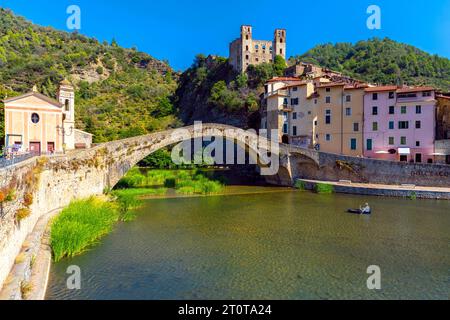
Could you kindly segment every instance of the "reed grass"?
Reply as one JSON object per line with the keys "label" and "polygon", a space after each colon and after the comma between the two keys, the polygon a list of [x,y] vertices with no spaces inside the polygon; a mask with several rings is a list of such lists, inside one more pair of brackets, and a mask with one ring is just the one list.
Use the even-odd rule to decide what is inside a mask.
{"label": "reed grass", "polygon": [[118,205],[99,198],[92,197],[85,200],[75,201],[62,211],[60,215],[55,219],[52,225],[50,242],[52,248],[54,261],[58,261],[65,257],[72,257],[84,251],[90,246],[96,244],[100,238],[107,234],[112,230],[115,223],[119,220],[120,216]]}
{"label": "reed grass", "polygon": [[154,194],[147,188],[152,188],[164,186],[166,188],[172,188],[181,194],[212,194],[221,192],[223,188],[223,184],[208,177],[207,173],[197,169],[193,170],[150,170],[146,172],[141,170],[138,168],[132,168],[118,184],[118,190],[131,190],[134,188],[148,190],[149,194],[144,191],[143,190],[141,195]]}

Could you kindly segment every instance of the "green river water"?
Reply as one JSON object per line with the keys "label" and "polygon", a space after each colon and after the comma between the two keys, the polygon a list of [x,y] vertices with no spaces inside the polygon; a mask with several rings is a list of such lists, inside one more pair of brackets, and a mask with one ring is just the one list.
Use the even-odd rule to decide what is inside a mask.
{"label": "green river water", "polygon": [[[138,210],[136,220],[120,224],[95,247],[81,255],[52,265],[47,299],[400,299],[449,299],[450,245],[450,201],[439,201],[368,197],[335,194],[323,195],[277,188],[233,186],[225,189],[229,195],[202,197],[187,197],[146,200],[144,206]],[[66,286],[66,268],[75,264],[81,268],[81,290],[69,290]],[[368,276],[366,268],[375,264],[381,268],[381,290],[368,290],[366,283]],[[373,210],[371,217],[347,214],[345,209],[356,207],[368,200]]]}

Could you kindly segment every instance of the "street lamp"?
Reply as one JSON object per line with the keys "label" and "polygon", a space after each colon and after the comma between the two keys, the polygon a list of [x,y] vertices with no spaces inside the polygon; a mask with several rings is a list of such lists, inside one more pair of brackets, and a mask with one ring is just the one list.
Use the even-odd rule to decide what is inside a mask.
{"label": "street lamp", "polygon": [[65,154],[65,136],[71,136],[73,132],[74,129],[72,125],[71,127],[70,125],[69,130],[67,130],[63,127],[65,126],[61,126],[57,125],[56,127],[58,131],[58,133],[62,135],[63,139],[63,151]]}

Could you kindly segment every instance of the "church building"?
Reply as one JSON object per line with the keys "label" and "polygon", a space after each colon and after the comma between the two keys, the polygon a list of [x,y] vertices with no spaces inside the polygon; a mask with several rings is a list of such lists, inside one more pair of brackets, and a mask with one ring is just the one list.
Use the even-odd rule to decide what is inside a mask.
{"label": "church building", "polygon": [[31,92],[18,96],[9,98],[4,100],[5,110],[5,145],[8,150],[39,154],[46,153],[50,154],[55,153],[61,153],[67,150],[72,150],[78,148],[90,148],[92,143],[92,134],[79,130],[75,128],[75,98],[74,89],[70,82],[63,80],[59,86],[56,100],[37,92],[36,85]]}

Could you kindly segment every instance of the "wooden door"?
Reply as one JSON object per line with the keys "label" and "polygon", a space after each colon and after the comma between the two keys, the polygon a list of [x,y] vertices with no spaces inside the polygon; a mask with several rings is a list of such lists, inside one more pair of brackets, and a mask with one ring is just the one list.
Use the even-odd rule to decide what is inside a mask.
{"label": "wooden door", "polygon": [[29,149],[30,153],[40,154],[41,150],[41,147],[40,142],[30,142],[30,147]]}

